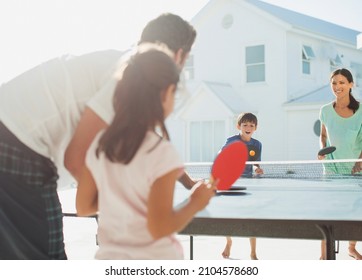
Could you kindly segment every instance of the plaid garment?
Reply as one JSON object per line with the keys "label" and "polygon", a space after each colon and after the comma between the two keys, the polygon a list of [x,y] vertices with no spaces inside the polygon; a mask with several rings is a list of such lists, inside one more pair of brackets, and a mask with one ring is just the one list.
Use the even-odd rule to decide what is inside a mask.
{"label": "plaid garment", "polygon": [[57,186],[56,182],[58,178],[57,170],[52,161],[34,152],[23,144],[3,126],[0,121],[0,259],[67,259],[64,248],[62,212],[61,206],[57,192]]}

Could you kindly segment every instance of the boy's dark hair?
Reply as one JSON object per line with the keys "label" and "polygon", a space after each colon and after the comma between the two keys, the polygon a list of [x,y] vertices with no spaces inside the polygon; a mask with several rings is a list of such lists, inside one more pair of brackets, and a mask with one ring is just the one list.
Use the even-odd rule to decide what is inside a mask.
{"label": "boy's dark hair", "polygon": [[237,121],[238,125],[241,125],[242,123],[249,122],[253,123],[257,126],[258,125],[258,121],[256,116],[254,114],[250,113],[243,113],[238,116]]}
{"label": "boy's dark hair", "polygon": [[156,18],[152,20],[147,24],[143,30],[139,44],[144,43],[157,43],[157,42],[166,44],[172,51],[176,52],[180,49],[184,50],[184,54],[189,53],[194,42],[196,37],[196,30],[186,21],[179,16],[169,13],[165,13]]}

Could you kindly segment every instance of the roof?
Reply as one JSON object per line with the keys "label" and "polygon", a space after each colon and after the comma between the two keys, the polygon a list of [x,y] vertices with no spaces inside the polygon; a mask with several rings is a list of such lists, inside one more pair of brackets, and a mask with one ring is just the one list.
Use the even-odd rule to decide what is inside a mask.
{"label": "roof", "polygon": [[285,105],[293,105],[319,103],[324,103],[331,102],[334,98],[333,93],[332,95],[331,89],[329,84],[326,85],[310,92],[306,94],[290,100],[285,103]]}
{"label": "roof", "polygon": [[291,25],[295,28],[313,33],[350,44],[355,45],[357,44],[357,35],[362,32],[355,30],[351,29],[322,20],[293,11],[277,6],[257,0],[244,0],[248,3],[266,12]]}
{"label": "roof", "polygon": [[241,112],[249,111],[253,111],[254,110],[249,103],[248,103],[241,97],[235,91],[230,84],[214,82],[204,81],[203,82],[209,89],[212,92],[230,109],[233,113],[238,114]]}

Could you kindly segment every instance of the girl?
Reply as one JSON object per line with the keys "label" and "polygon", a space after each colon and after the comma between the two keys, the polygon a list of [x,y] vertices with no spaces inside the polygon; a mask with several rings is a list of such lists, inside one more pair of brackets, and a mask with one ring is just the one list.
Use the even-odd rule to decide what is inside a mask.
{"label": "girl", "polygon": [[76,206],[79,215],[91,215],[99,211],[99,222],[98,235],[99,249],[96,254],[97,259],[183,259],[182,247],[175,237],[175,233],[183,229],[191,220],[195,214],[206,206],[215,193],[216,186],[199,183],[194,188],[188,203],[178,210],[173,210],[173,198],[176,180],[183,174],[183,165],[179,156],[169,141],[169,137],[164,121],[173,110],[176,87],[179,79],[179,70],[173,60],[164,52],[154,49],[133,55],[126,65],[116,88],[114,98],[115,117],[108,129],[98,134],[87,152],[86,163],[77,191]]}

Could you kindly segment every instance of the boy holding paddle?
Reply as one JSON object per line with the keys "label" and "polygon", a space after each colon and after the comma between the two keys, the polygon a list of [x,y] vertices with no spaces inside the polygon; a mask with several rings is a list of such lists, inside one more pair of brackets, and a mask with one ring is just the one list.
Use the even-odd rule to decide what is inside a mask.
{"label": "boy holding paddle", "polygon": [[[249,152],[249,161],[261,161],[261,156],[262,146],[261,142],[253,138],[252,137],[257,128],[258,121],[256,116],[251,113],[245,113],[239,115],[237,119],[237,128],[240,132],[237,134],[228,138],[225,144],[222,149],[234,142],[239,141],[243,142],[248,148]],[[258,164],[249,165],[246,165],[244,172],[242,176],[245,177],[252,177],[254,171],[256,175],[263,174],[263,171]],[[251,236],[250,240],[250,244],[251,248],[250,257],[253,260],[257,260],[256,247],[256,238]],[[222,253],[223,258],[229,258],[232,244],[232,240],[230,236],[226,237],[227,241],[224,251]]]}

